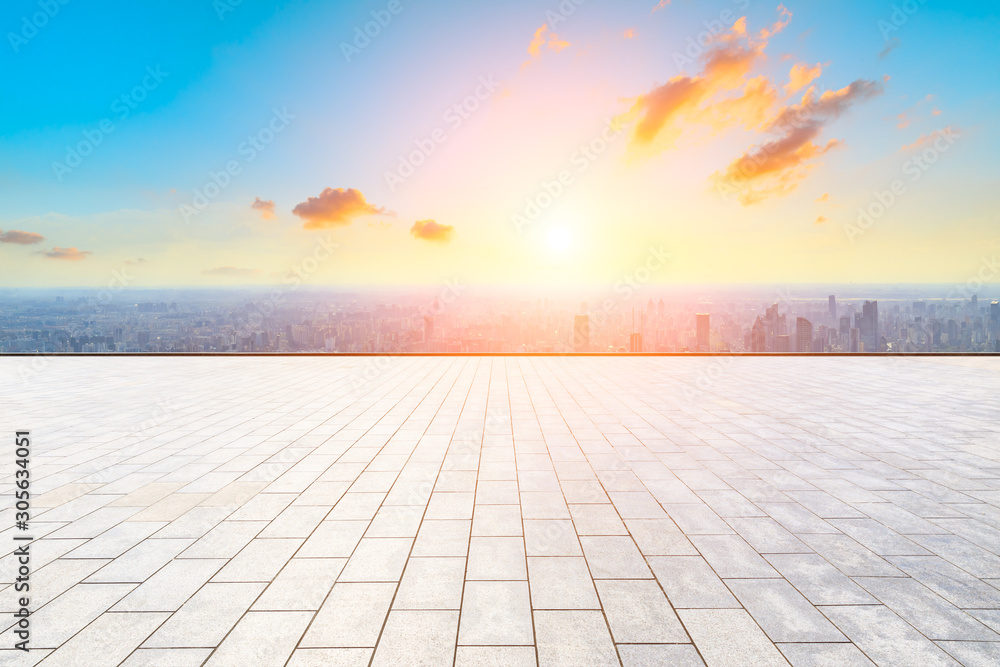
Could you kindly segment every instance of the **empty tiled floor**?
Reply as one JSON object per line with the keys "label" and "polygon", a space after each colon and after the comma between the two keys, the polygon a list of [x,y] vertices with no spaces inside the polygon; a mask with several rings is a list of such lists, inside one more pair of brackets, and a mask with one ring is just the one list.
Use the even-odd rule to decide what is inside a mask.
{"label": "empty tiled floor", "polygon": [[0,664],[85,665],[871,665],[997,665],[1000,661],[1000,367],[998,359],[780,358],[512,358],[62,358],[49,360],[0,358],[2,430],[32,429],[33,439],[32,653],[13,652],[12,452],[3,466],[3,613]]}

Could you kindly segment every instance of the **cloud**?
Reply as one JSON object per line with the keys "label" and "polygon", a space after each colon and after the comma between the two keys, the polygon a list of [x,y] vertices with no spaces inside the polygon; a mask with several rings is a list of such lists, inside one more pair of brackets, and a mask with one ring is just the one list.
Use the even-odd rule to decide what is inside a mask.
{"label": "cloud", "polygon": [[623,35],[625,39],[631,39],[635,38],[637,33],[635,28],[629,28],[624,31]]}
{"label": "cloud", "polygon": [[811,66],[804,63],[798,63],[792,67],[789,76],[789,82],[785,87],[787,94],[793,94],[804,88],[821,75],[822,71],[822,65],[818,64]]}
{"label": "cloud", "polygon": [[14,230],[10,230],[5,232],[0,231],[0,244],[29,245],[41,243],[45,240],[41,234]]}
{"label": "cloud", "polygon": [[523,63],[522,67],[526,67],[535,59],[539,58],[544,50],[549,50],[557,53],[570,46],[569,42],[560,39],[557,34],[549,30],[548,24],[544,22],[535,32],[532,40],[528,48],[529,59]]}
{"label": "cloud", "polygon": [[[618,117],[618,121],[631,124],[629,151],[657,153],[674,147],[680,138],[706,128],[718,131],[730,126],[741,124],[750,129],[760,126],[768,117],[777,97],[773,84],[765,77],[750,78],[751,72],[763,59],[768,40],[787,26],[792,14],[780,5],[780,17],[776,23],[754,35],[748,34],[745,16],[740,18],[728,30],[713,37],[701,59],[701,73],[694,75],[682,74],[636,98],[630,110]],[[678,65],[683,65],[684,57],[679,55]]]}
{"label": "cloud", "polygon": [[900,45],[900,40],[898,37],[894,37],[886,42],[885,46],[882,51],[878,54],[878,58],[880,61],[885,58]]}
{"label": "cloud", "polygon": [[816,219],[814,224],[821,224],[827,222],[828,220],[829,219],[824,216],[820,216]]}
{"label": "cloud", "polygon": [[251,204],[251,208],[260,212],[261,217],[266,220],[273,219],[275,216],[275,202],[272,200],[263,200],[259,197],[256,197],[254,202]]}
{"label": "cloud", "polygon": [[138,265],[148,263],[149,260],[140,257],[134,260],[126,260],[125,263],[127,265]]}
{"label": "cloud", "polygon": [[299,204],[291,212],[305,221],[305,229],[322,229],[337,226],[348,225],[356,218],[369,215],[384,214],[392,215],[387,210],[369,203],[361,192],[352,188],[346,190],[342,188],[334,189],[328,187],[317,197],[311,197]]}
{"label": "cloud", "polygon": [[410,231],[415,238],[430,241],[445,243],[451,240],[454,234],[454,226],[442,225],[433,220],[426,220],[416,221]]}
{"label": "cloud", "polygon": [[223,266],[205,270],[201,273],[207,276],[229,278],[249,278],[259,276],[262,272],[258,269],[239,268],[232,266]]}
{"label": "cloud", "polygon": [[658,4],[652,9],[651,14],[656,13],[656,12],[665,8],[671,3],[671,0],[660,0]]}
{"label": "cloud", "polygon": [[52,259],[68,261],[81,261],[93,253],[89,251],[81,251],[74,247],[67,248],[55,247],[49,251],[40,251],[40,253],[47,258]]}
{"label": "cloud", "polygon": [[818,203],[825,203],[829,201],[830,197],[829,193],[825,193],[815,200]]}
{"label": "cloud", "polygon": [[899,152],[905,152],[922,148],[933,143],[939,137],[952,135],[959,136],[958,130],[953,126],[948,126],[929,134],[923,134],[911,144],[904,145]]}
{"label": "cloud", "polygon": [[775,137],[750,149],[730,164],[724,172],[714,174],[713,179],[721,192],[741,191],[739,201],[746,206],[770,197],[787,194],[793,191],[815,165],[815,160],[842,143],[834,138],[821,147],[814,142],[828,124],[841,116],[854,104],[874,97],[883,91],[883,84],[869,80],[858,80],[843,88],[817,95],[815,87],[809,89],[803,97],[801,103],[783,107],[764,130]]}

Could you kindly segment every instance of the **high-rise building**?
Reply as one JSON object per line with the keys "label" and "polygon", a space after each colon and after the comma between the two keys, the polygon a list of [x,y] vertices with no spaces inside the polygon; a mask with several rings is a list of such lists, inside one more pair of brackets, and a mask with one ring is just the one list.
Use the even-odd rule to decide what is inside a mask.
{"label": "high-rise building", "polygon": [[835,295],[830,295],[828,305],[830,321],[833,323],[837,323],[837,304]]}
{"label": "high-rise building", "polygon": [[433,339],[434,333],[434,319],[433,315],[424,315],[424,341],[427,342]]}
{"label": "high-rise building", "polygon": [[796,352],[803,353],[812,352],[813,326],[806,318],[798,317],[796,323]]}
{"label": "high-rise building", "polygon": [[696,316],[696,333],[697,351],[702,352],[710,352],[710,315],[706,313],[698,313]]}
{"label": "high-rise building", "polygon": [[879,337],[878,301],[865,301],[863,305],[861,324],[861,333],[862,341],[868,349],[873,350],[876,348]]}
{"label": "high-rise building", "polygon": [[576,315],[574,321],[574,326],[573,343],[574,351],[578,353],[585,353],[589,351],[589,315]]}
{"label": "high-rise building", "polygon": [[766,325],[759,315],[755,321],[751,333],[751,338],[750,351],[758,353],[767,351],[767,338]]}
{"label": "high-rise building", "polygon": [[782,353],[786,353],[790,352],[791,342],[791,337],[786,334],[775,336],[775,352]]}
{"label": "high-rise building", "polygon": [[1000,324],[1000,302],[996,301],[993,301],[990,306],[990,318],[994,325]]}
{"label": "high-rise building", "polygon": [[643,353],[643,348],[642,333],[632,333],[630,336],[630,353]]}
{"label": "high-rise building", "polygon": [[850,347],[849,351],[852,353],[858,353],[863,351],[863,345],[861,339],[861,331],[857,328],[850,328]]}

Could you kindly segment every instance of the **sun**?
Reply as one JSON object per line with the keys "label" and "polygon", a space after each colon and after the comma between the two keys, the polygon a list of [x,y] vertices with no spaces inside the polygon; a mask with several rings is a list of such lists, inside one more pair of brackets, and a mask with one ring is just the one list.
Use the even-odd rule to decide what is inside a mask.
{"label": "sun", "polygon": [[573,239],[570,231],[567,228],[559,226],[550,230],[548,236],[548,243],[551,250],[559,254],[563,254],[571,247]]}

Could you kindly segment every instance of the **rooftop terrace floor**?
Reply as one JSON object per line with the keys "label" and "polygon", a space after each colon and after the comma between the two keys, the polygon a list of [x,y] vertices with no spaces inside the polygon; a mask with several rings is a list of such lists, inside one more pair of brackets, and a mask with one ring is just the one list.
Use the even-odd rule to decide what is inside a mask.
{"label": "rooftop terrace floor", "polygon": [[14,652],[15,568],[14,447],[7,446],[2,463],[0,664],[85,665],[721,665],[1000,665],[1000,359],[838,358],[0,358],[0,429],[9,444],[16,430],[31,430],[31,653]]}

